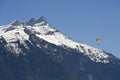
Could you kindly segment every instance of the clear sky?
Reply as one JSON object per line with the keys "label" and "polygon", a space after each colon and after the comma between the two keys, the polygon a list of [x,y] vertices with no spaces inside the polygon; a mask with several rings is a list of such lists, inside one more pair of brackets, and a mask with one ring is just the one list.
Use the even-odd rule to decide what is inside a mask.
{"label": "clear sky", "polygon": [[[99,48],[111,53],[120,58],[120,0],[0,0],[0,25],[2,25],[10,23],[16,20],[18,20],[22,22],[26,21],[31,18],[34,17],[34,18],[38,18],[41,16],[46,16],[48,22],[59,30],[64,34],[68,36],[73,40],[78,42],[87,44],[91,46]],[[96,37],[100,37],[102,39],[99,42],[100,45],[98,46],[95,40]]]}

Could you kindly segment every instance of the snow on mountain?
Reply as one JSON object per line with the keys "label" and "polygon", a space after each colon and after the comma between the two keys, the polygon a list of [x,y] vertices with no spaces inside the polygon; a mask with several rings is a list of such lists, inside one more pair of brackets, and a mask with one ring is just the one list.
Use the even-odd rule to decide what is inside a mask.
{"label": "snow on mountain", "polygon": [[17,54],[20,54],[18,53],[22,52],[20,48],[18,48],[18,44],[17,43],[13,43],[19,40],[20,42],[20,44],[22,44],[26,47],[28,48],[25,43],[24,41],[27,40],[29,41],[29,37],[24,31],[24,29],[22,25],[16,26],[11,25],[7,25],[4,27],[0,27],[0,37],[5,39],[8,44],[5,46],[8,47],[10,49],[12,46],[12,50],[9,50]]}
{"label": "snow on mountain", "polygon": [[17,43],[13,43],[19,40],[20,42],[20,44],[22,44],[27,48],[29,49],[29,45],[28,47],[26,43],[25,45],[25,42],[26,40],[30,42],[29,37],[29,36],[24,30],[26,29],[30,31],[32,35],[33,34],[34,34],[38,37],[49,42],[50,43],[54,44],[58,46],[63,46],[63,45],[76,50],[80,52],[81,53],[83,53],[83,55],[88,56],[92,61],[105,63],[109,63],[109,59],[108,61],[109,55],[107,54],[103,51],[99,49],[92,47],[88,45],[75,42],[70,39],[66,36],[64,35],[60,32],[47,23],[46,19],[44,18],[46,17],[41,17],[41,18],[37,20],[33,18],[29,20],[29,21],[25,23],[21,23],[18,21],[16,21],[11,24],[3,26],[0,26],[0,38],[4,38],[6,40],[7,44],[6,46],[9,48],[10,47],[12,47],[13,50],[9,50],[17,54],[20,54],[22,52],[20,48],[18,48],[18,44]]}

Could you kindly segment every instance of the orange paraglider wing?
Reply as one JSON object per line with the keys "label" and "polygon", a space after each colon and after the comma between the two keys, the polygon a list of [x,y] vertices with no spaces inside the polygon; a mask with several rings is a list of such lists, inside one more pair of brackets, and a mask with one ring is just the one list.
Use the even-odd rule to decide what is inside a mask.
{"label": "orange paraglider wing", "polygon": [[97,37],[96,40],[97,41],[101,40],[101,39]]}

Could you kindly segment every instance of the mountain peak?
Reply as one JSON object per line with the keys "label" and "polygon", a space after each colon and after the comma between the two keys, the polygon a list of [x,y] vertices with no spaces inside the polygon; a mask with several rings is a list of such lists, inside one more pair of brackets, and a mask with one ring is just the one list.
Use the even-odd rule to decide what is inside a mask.
{"label": "mountain peak", "polygon": [[12,22],[11,25],[16,26],[22,24],[22,23],[16,20],[17,21]]}
{"label": "mountain peak", "polygon": [[27,25],[31,25],[32,26],[36,23],[36,19],[35,18],[31,18],[28,22],[26,22]]}
{"label": "mountain peak", "polygon": [[42,16],[36,21],[41,22],[47,22],[46,19],[46,17],[44,16]]}
{"label": "mountain peak", "polygon": [[47,23],[46,18],[43,16],[42,16],[38,19],[32,18],[27,22],[26,23],[27,25],[34,26],[36,24],[40,23],[42,25],[46,25]]}

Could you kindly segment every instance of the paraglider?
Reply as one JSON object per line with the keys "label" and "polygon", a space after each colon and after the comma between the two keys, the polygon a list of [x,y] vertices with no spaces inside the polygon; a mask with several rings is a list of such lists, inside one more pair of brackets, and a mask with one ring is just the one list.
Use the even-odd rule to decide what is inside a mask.
{"label": "paraglider", "polygon": [[101,39],[97,37],[96,40],[97,41],[101,40]]}
{"label": "paraglider", "polygon": [[101,45],[97,42],[102,39],[97,37],[96,40],[98,46]]}

